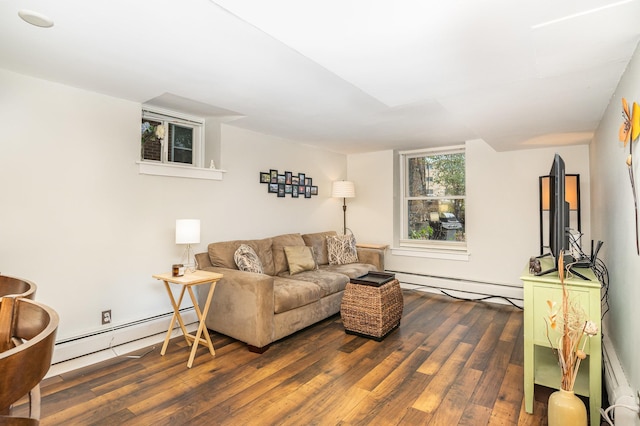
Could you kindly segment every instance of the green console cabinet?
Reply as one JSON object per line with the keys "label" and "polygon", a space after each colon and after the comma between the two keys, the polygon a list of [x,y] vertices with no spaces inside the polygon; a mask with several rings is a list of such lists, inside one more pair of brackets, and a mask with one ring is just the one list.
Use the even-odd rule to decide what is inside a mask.
{"label": "green console cabinet", "polygon": [[[524,289],[524,382],[525,408],[528,413],[533,413],[534,383],[556,389],[560,389],[561,375],[558,359],[552,349],[546,333],[546,321],[549,310],[547,302],[549,300],[562,304],[562,287],[557,272],[539,276],[530,273],[527,265],[521,277]],[[581,364],[574,389],[575,394],[589,397],[590,425],[595,426],[600,425],[602,361],[601,334],[601,284],[590,269],[578,268],[577,272],[589,279],[585,280],[576,276],[564,279],[571,298],[580,304],[588,319],[596,323],[599,331],[597,335],[589,338],[585,350],[588,356]],[[553,267],[553,258],[540,258],[543,271]]]}

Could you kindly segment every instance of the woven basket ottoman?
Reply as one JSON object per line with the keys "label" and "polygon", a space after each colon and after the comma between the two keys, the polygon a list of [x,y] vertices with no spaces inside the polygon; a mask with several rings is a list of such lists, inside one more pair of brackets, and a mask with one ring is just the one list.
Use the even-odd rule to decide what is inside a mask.
{"label": "woven basket ottoman", "polygon": [[378,341],[382,340],[395,329],[399,327],[403,309],[403,295],[398,280],[394,279],[379,286],[350,282],[346,286],[341,304],[341,316],[346,333],[371,338]]}

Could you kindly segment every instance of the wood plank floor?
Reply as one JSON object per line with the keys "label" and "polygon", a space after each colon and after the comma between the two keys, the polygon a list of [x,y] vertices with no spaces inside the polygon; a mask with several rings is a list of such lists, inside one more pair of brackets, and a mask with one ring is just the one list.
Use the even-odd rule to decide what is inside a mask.
{"label": "wood plank floor", "polygon": [[[117,358],[47,379],[42,384],[42,425],[397,425],[546,425],[546,402],[551,390],[536,386],[534,415],[525,413],[523,400],[523,313],[514,307],[478,302],[457,301],[447,297],[404,290],[405,307],[401,327],[381,342],[345,334],[339,314],[278,342],[262,355],[250,353],[244,344],[217,333],[210,333],[217,353],[214,359],[203,346],[199,349],[192,369],[187,369],[188,348],[183,337],[173,338],[165,356],[159,356],[160,345],[141,359]],[[14,414],[24,414],[25,406],[14,407]]]}

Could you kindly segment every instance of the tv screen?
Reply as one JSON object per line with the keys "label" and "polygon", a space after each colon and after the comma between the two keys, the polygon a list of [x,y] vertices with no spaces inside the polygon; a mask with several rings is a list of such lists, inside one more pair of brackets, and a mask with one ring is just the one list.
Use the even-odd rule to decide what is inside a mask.
{"label": "tv screen", "polygon": [[570,208],[565,196],[565,164],[562,158],[557,154],[555,154],[549,175],[549,245],[551,254],[554,258],[554,268],[550,270],[540,272],[539,275],[557,271],[560,252],[564,250],[565,254],[565,261],[572,261],[572,259],[566,259],[569,254],[569,232]]}

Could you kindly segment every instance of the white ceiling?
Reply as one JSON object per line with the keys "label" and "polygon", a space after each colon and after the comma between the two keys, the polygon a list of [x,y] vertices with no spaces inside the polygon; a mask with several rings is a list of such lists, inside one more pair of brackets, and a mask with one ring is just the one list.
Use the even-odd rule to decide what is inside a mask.
{"label": "white ceiling", "polygon": [[[452,0],[436,2],[424,0],[327,0],[311,2],[296,0],[93,0],[0,0],[0,68],[143,103],[147,102],[209,116],[223,117],[229,124],[347,153],[456,144],[468,139],[481,138],[500,151],[534,146],[588,143],[640,38],[640,0]],[[49,16],[56,24],[48,29],[31,26],[17,17],[19,9],[30,9]]]}

